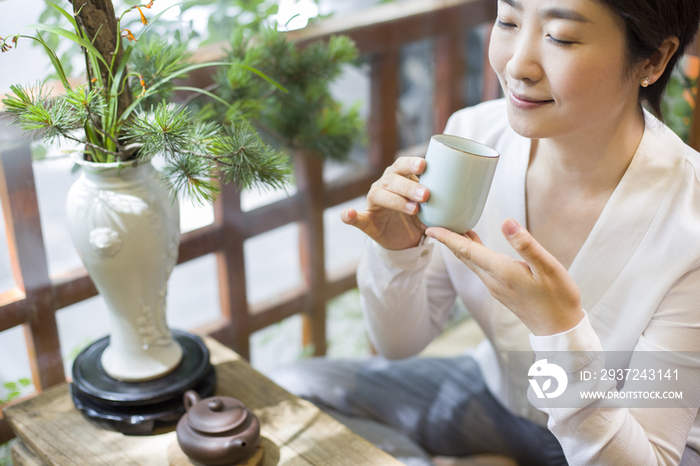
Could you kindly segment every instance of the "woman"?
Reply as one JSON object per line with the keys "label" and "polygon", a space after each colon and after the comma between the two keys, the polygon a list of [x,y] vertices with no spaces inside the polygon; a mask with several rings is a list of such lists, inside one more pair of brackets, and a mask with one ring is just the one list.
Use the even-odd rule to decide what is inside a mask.
{"label": "woman", "polygon": [[[388,423],[410,436],[432,454],[458,456],[489,452],[507,454],[523,464],[700,464],[699,389],[685,393],[687,406],[675,409],[600,408],[607,405],[596,399],[570,410],[551,406],[508,408],[508,387],[519,397],[528,396],[507,368],[508,351],[530,351],[537,360],[548,351],[587,352],[618,351],[700,351],[700,157],[639,105],[644,101],[659,115],[660,99],[673,67],[700,24],[700,2],[696,0],[498,0],[498,18],[492,34],[489,56],[506,98],[455,113],[444,132],[473,139],[495,148],[502,155],[483,216],[473,231],[461,236],[439,228],[427,228],[415,217],[420,205],[430,195],[417,178],[425,168],[424,159],[399,158],[369,191],[366,211],[345,210],[341,219],[371,237],[357,276],[371,339],[381,354],[393,360],[415,355],[440,332],[456,295],[460,297],[488,337],[472,356],[442,360],[417,359],[344,363],[313,361],[277,378],[293,391],[334,409]],[[601,361],[579,360],[565,370],[597,368]],[[596,386],[612,393],[625,389],[609,381]],[[635,358],[618,367],[635,368]]]}

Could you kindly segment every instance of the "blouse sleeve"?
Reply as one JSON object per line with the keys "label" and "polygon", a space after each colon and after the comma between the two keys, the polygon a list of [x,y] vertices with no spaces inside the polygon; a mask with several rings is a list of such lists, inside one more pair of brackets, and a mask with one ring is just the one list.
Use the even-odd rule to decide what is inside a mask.
{"label": "blouse sleeve", "polygon": [[[574,407],[557,405],[556,399],[532,402],[541,410],[549,415],[548,426],[561,444],[569,463],[579,465],[609,465],[628,464],[651,465],[675,465],[679,463],[700,405],[700,334],[700,313],[697,308],[700,304],[700,268],[684,275],[665,296],[635,347],[627,371],[618,374],[625,378],[624,385],[619,390],[614,380],[602,380],[601,369],[606,367],[601,343],[587,316],[575,327],[565,332],[549,336],[529,336],[538,361],[553,354],[569,354],[558,363],[567,372],[569,383],[566,390],[596,392],[596,399],[581,401]],[[683,394],[675,408],[653,408],[654,402],[647,402],[647,407],[639,407],[642,403],[637,401],[651,384],[656,389]],[[674,370],[674,366],[681,368],[679,380],[672,379],[652,384],[633,376],[652,369]],[[596,381],[582,382],[579,374],[583,371],[598,377]],[[612,409],[609,399],[627,399],[627,408],[621,408],[619,400]],[[527,395],[530,400],[535,400],[532,387]]]}
{"label": "blouse sleeve", "polygon": [[447,275],[440,253],[434,250],[436,246],[431,239],[425,238],[418,247],[397,251],[384,249],[372,240],[367,240],[365,252],[359,265],[357,275],[362,307],[370,338],[378,352],[387,358],[396,359],[413,356],[423,349],[443,328],[455,299],[456,294]]}
{"label": "blouse sleeve", "polygon": [[[427,237],[418,247],[398,251],[386,250],[368,238],[363,258],[359,265],[357,274],[362,306],[370,338],[378,352],[388,358],[395,359],[413,356],[419,352],[438,335],[446,322],[457,295],[444,264],[441,252],[433,249],[443,247]],[[498,102],[487,103],[463,109],[452,115],[448,121],[444,132],[470,138],[485,139],[494,126],[503,127],[508,126],[503,113],[499,109],[504,106]],[[482,306],[487,293],[476,276],[468,270],[463,276],[459,276],[462,297],[468,309],[478,311]]]}

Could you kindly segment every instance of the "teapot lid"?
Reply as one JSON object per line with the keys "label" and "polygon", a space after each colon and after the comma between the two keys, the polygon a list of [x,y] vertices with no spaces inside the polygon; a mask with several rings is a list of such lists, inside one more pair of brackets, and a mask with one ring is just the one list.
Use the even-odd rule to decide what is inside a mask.
{"label": "teapot lid", "polygon": [[222,433],[234,429],[243,423],[247,417],[247,410],[244,404],[240,401],[234,398],[228,397],[212,397],[203,400],[195,404],[188,410],[187,414],[189,423],[192,428],[201,432],[215,434]]}

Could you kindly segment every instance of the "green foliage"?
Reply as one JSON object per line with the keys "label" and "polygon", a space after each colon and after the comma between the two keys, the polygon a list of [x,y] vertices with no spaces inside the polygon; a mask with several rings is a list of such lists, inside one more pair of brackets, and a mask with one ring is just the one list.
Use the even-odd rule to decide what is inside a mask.
{"label": "green foliage", "polygon": [[[134,159],[147,160],[162,154],[170,164],[164,172],[174,187],[183,190],[198,202],[213,201],[218,193],[218,186],[212,179],[217,178],[225,182],[235,182],[240,189],[255,186],[279,187],[285,184],[290,171],[285,158],[260,141],[246,122],[238,122],[235,128],[229,123],[206,123],[183,107],[167,103],[175,90],[185,90],[202,94],[227,107],[233,105],[204,89],[176,86],[172,81],[196,69],[214,66],[237,67],[241,73],[250,74],[263,89],[284,94],[287,90],[258,70],[245,64],[225,62],[191,63],[188,48],[170,35],[145,34],[165,11],[158,13],[149,22],[142,9],[150,9],[152,2],[129,7],[117,20],[117,48],[125,45],[123,57],[117,61],[112,49],[99,51],[81,25],[81,21],[55,4],[47,2],[54,15],[74,30],[51,24],[38,24],[30,26],[37,31],[35,36],[15,35],[8,39],[12,44],[22,37],[41,44],[51,59],[55,70],[67,91],[53,99],[40,83],[33,87],[12,86],[12,94],[3,100],[8,112],[21,128],[50,143],[68,140],[82,144],[85,159],[100,164]],[[56,54],[56,42],[45,40],[38,31],[47,31],[51,36],[80,46],[85,56],[88,84],[72,87],[68,81],[67,66]],[[122,28],[121,21],[131,11],[146,27],[135,36],[129,28]],[[235,102],[240,109],[248,106],[243,102]]]}
{"label": "green foliage", "polygon": [[[248,35],[270,22],[269,18],[277,13],[279,0],[188,0],[177,5],[180,11],[177,19],[160,19],[151,30],[156,36],[169,36],[178,43],[187,44],[196,43],[202,45],[229,41],[232,31],[244,31]],[[69,23],[63,15],[47,3],[39,19],[39,23],[64,28],[69,27]],[[181,19],[194,9],[204,9],[208,11],[207,29],[202,36],[193,28],[193,21],[186,22]],[[64,71],[67,76],[74,76],[78,70],[74,70],[70,58],[82,52],[76,43],[66,47],[62,47],[57,58],[64,64]],[[141,4],[139,0],[114,0],[115,11],[121,11]],[[123,17],[122,27],[132,30],[138,26],[141,18],[137,15]],[[59,50],[59,41],[57,36],[47,37],[48,45],[55,50]],[[58,73],[52,73],[47,79],[60,79]]]}
{"label": "green foliage", "polygon": [[188,60],[192,57],[185,44],[175,42],[171,43],[153,34],[149,34],[146,38],[139,40],[131,56],[129,67],[134,75],[130,84],[137,97],[143,90],[141,80],[146,89],[151,89],[157,82],[165,81],[158,89],[158,94],[144,98],[140,105],[144,108],[149,108],[157,104],[159,100],[171,98],[174,86],[171,80],[167,80],[168,76],[176,75],[183,79],[187,76],[183,72],[189,64]]}
{"label": "green foliage", "polygon": [[29,87],[25,88],[15,85],[11,85],[11,93],[4,101],[7,113],[14,117],[14,121],[22,130],[32,133],[36,137],[40,138],[49,143],[54,142],[74,131],[81,128],[81,120],[72,103],[65,98],[59,99],[50,99],[49,94],[42,85],[34,88]]}
{"label": "green foliage", "polygon": [[661,106],[664,119],[666,124],[687,143],[689,138],[690,124],[692,118],[693,110],[688,99],[690,96],[691,101],[696,101],[696,92],[697,78],[692,78],[683,73],[682,66],[676,68],[673,72],[665,93]]}
{"label": "green foliage", "polygon": [[13,466],[13,462],[11,457],[10,448],[12,444],[17,439],[13,439],[6,443],[0,445],[0,466]]}
{"label": "green foliage", "polygon": [[104,97],[98,89],[90,89],[86,86],[81,86],[76,88],[66,90],[64,98],[62,99],[73,113],[73,117],[80,121],[89,121],[93,124],[98,124],[98,117],[104,116],[106,110]]}
{"label": "green foliage", "polygon": [[25,378],[21,378],[14,382],[7,382],[3,383],[3,387],[8,393],[4,397],[0,397],[0,405],[7,403],[17,398],[27,391],[32,384],[31,379]]}
{"label": "green foliage", "polygon": [[159,106],[149,111],[137,111],[133,119],[124,125],[127,142],[139,147],[138,156],[140,160],[149,160],[158,155],[163,155],[170,164],[163,173],[175,190],[183,191],[195,201],[200,203],[213,201],[219,189],[211,180],[219,177],[224,183],[235,183],[240,188],[245,189],[258,186],[283,187],[290,172],[286,158],[272,150],[244,126],[222,125],[197,121],[185,107],[160,102]]}
{"label": "green foliage", "polygon": [[[167,20],[160,18],[150,31],[155,35],[172,37],[176,42],[185,44],[197,37],[191,23],[186,23],[180,20]],[[77,43],[60,43],[58,35],[51,35],[46,38],[47,43],[52,49],[57,51],[57,56],[62,64],[66,76],[76,76],[85,71],[79,68],[74,69],[71,58],[83,52]],[[71,28],[71,22],[47,0],[46,5],[39,18],[40,24],[65,28]],[[122,17],[121,27],[130,30],[136,30],[141,22],[140,16],[133,10],[133,14]],[[123,11],[142,3],[137,0],[117,0],[113,2],[116,11]],[[62,79],[56,70],[51,70],[45,80]]]}
{"label": "green foliage", "polygon": [[187,151],[189,139],[189,112],[184,108],[171,104],[161,102],[158,107],[149,112],[145,111],[138,111],[132,120],[125,125],[126,139],[140,145],[139,157],[148,160],[163,152],[167,157],[174,158],[181,152]]}
{"label": "green foliage", "polygon": [[259,33],[249,37],[240,31],[233,35],[227,57],[230,62],[256,68],[288,89],[287,93],[265,87],[262,82],[234,67],[219,70],[215,79],[218,85],[215,93],[227,102],[245,102],[247,105],[233,105],[221,111],[227,121],[248,121],[280,140],[285,145],[315,153],[325,158],[341,160],[347,156],[354,142],[361,132],[362,123],[356,107],[345,112],[329,93],[328,85],[340,75],[343,65],[356,63],[358,52],[353,42],[345,36],[335,36],[326,44],[319,42],[313,43],[303,48],[298,48],[274,28],[264,28]]}

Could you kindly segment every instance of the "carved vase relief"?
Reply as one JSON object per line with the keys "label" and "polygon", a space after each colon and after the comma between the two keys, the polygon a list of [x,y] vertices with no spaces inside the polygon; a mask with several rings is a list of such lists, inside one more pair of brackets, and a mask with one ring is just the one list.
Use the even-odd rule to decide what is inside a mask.
{"label": "carved vase relief", "polygon": [[76,159],[83,173],[70,190],[67,201],[69,227],[73,241],[87,270],[109,309],[111,326],[110,343],[102,357],[102,365],[109,376],[122,381],[145,381],[163,376],[177,367],[182,357],[182,349],[174,339],[166,322],[167,281],[176,263],[180,238],[179,223],[179,206],[150,163],[132,163],[97,164]]}

